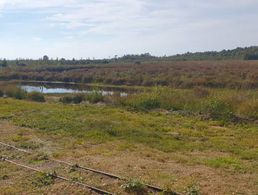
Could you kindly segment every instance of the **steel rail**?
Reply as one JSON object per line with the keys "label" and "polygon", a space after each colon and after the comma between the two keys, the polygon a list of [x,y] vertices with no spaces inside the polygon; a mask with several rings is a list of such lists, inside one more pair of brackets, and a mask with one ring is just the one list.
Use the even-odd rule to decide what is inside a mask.
{"label": "steel rail", "polygon": [[[116,179],[126,181],[128,181],[129,180],[125,178],[111,173],[106,172],[91,168],[82,166],[77,164],[72,164],[74,163],[64,161],[51,158],[48,160],[62,164],[64,164],[68,166],[84,170],[93,172],[99,174],[103,175]],[[28,154],[32,154],[34,153],[27,150],[22,149],[12,145],[8,144],[5,143],[0,141],[0,145],[6,146],[7,147],[12,148],[21,152],[23,152]],[[154,190],[158,192],[162,192],[165,191],[161,188],[153,185],[143,183],[145,184],[142,185],[144,185],[148,188]],[[179,195],[179,193],[175,192],[174,193],[175,195]]]}
{"label": "steel rail", "polygon": [[[71,180],[65,177],[54,174],[51,174],[52,177],[74,184],[81,186],[85,188],[87,188],[98,193],[99,194],[104,195],[114,195],[114,193],[109,192],[93,186],[83,183],[76,181]],[[47,173],[38,169],[25,165],[18,163],[14,161],[8,159],[8,158],[1,156],[0,159],[5,162],[7,162],[14,165],[37,172],[45,174],[47,174]]]}

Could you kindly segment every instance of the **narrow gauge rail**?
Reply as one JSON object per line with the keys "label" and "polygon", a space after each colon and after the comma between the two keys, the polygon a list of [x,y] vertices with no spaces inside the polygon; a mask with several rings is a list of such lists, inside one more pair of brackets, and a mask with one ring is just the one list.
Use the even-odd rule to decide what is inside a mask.
{"label": "narrow gauge rail", "polygon": [[[76,168],[83,170],[90,171],[99,174],[107,176],[111,178],[117,179],[120,180],[127,181],[129,180],[125,178],[111,173],[106,172],[91,168],[82,166],[68,162],[51,158],[49,159],[51,161],[66,165],[71,167]],[[14,149],[21,152],[29,154],[33,154],[33,152],[28,151],[6,143],[0,141],[0,145],[2,145],[6,147]],[[157,192],[160,192],[165,191],[159,187],[148,184],[144,184],[146,187]],[[176,195],[180,195],[180,194],[176,192],[172,192]]]}
{"label": "narrow gauge rail", "polygon": [[[51,176],[57,179],[59,179],[82,187],[85,188],[89,189],[96,192],[97,193],[103,195],[114,195],[114,193],[109,192],[93,186],[83,183],[71,180],[65,177],[54,174],[51,174]],[[17,166],[20,167],[37,172],[45,174],[48,174],[38,169],[24,165],[8,159],[7,157],[1,156],[0,155],[0,160]]]}

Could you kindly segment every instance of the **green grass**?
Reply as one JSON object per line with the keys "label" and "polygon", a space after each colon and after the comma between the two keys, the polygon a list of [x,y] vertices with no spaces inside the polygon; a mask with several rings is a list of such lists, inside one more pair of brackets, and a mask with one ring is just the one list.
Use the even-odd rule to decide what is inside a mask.
{"label": "green grass", "polygon": [[[81,105],[64,105],[60,103],[43,103],[45,104],[9,99],[0,99],[0,118],[7,118],[18,126],[39,129],[42,133],[60,135],[71,136],[88,142],[97,144],[115,140],[123,140],[130,144],[140,144],[166,152],[186,152],[201,151],[222,152],[229,153],[241,159],[245,159],[254,160],[258,159],[257,146],[258,140],[258,129],[255,124],[243,125],[236,125],[230,124],[225,127],[217,127],[219,123],[215,121],[203,121],[196,117],[162,113],[156,112],[134,112],[128,111],[122,108],[117,108],[109,106]],[[22,147],[29,148],[39,147],[38,146],[25,140],[22,140]],[[24,138],[17,136],[12,139],[19,140]]]}
{"label": "green grass", "polygon": [[237,171],[244,171],[245,167],[244,166],[239,159],[231,157],[217,157],[219,158],[215,158],[207,160],[207,165],[208,165],[212,167],[218,168],[222,168],[229,169]]}

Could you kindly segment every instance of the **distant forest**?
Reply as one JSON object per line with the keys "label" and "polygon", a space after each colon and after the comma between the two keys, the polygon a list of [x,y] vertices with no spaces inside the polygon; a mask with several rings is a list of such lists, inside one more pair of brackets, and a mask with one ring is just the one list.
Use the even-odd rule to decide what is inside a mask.
{"label": "distant forest", "polygon": [[8,65],[15,66],[23,67],[29,65],[76,65],[99,64],[103,64],[126,63],[130,63],[135,62],[133,63],[140,64],[141,62],[156,61],[183,61],[206,60],[258,60],[258,46],[251,46],[253,47],[238,48],[230,50],[215,51],[197,52],[193,53],[189,52],[183,54],[179,54],[171,56],[166,56],[160,57],[152,56],[150,53],[131,55],[125,55],[121,57],[116,56],[110,59],[67,59],[63,58],[57,59],[51,59],[46,55],[42,58],[37,60],[27,59],[6,60],[5,58],[0,59],[0,67],[7,67]]}

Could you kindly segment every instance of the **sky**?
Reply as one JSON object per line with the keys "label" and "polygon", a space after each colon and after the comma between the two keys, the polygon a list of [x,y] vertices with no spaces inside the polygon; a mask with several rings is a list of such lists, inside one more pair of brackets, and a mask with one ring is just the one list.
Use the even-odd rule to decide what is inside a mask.
{"label": "sky", "polygon": [[150,53],[157,56],[170,55],[187,52],[218,50],[249,46],[258,45],[258,0],[0,0],[0,58],[6,58],[10,59],[21,58],[39,58],[46,54],[52,58],[106,58],[128,54]]}

